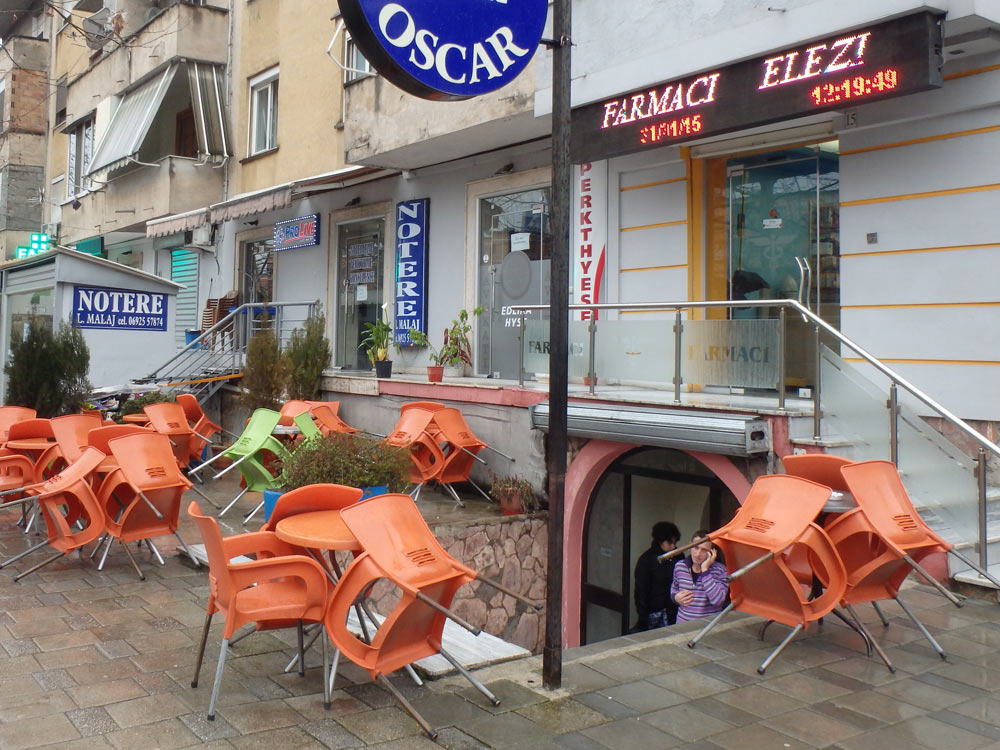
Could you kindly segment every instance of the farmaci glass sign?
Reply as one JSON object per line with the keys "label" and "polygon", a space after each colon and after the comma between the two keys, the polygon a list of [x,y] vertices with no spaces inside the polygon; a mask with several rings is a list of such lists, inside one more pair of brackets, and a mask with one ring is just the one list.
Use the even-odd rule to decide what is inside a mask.
{"label": "farmaci glass sign", "polygon": [[503,87],[523,71],[537,48],[545,23],[548,3],[544,0],[400,0],[394,3],[383,0],[338,0],[342,15],[354,42],[377,71],[396,86],[418,97],[435,100],[459,100],[481,95]]}

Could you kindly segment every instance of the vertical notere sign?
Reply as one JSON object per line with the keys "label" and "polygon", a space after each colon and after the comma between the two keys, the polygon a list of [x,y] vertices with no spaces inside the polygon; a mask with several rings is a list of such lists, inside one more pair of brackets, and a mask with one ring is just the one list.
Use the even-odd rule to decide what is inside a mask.
{"label": "vertical notere sign", "polygon": [[396,207],[396,269],[394,342],[399,345],[412,345],[409,332],[414,329],[426,332],[427,288],[427,237],[429,213],[429,198],[399,202]]}
{"label": "vertical notere sign", "polygon": [[353,41],[378,73],[406,92],[422,98],[436,100],[460,100],[488,93],[504,86],[522,72],[537,49],[545,23],[548,6],[547,0],[374,0],[338,0],[342,15]]}

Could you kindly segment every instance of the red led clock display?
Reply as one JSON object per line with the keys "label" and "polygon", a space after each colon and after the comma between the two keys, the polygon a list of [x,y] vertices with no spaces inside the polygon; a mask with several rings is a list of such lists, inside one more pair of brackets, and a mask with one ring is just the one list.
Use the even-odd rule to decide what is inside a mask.
{"label": "red led clock display", "polygon": [[919,92],[941,86],[941,15],[923,11],[869,27],[840,33],[827,39],[808,42],[758,58],[650,86],[573,110],[571,126],[571,153],[574,163],[586,163],[670,143],[678,143],[789,119],[819,111]]}

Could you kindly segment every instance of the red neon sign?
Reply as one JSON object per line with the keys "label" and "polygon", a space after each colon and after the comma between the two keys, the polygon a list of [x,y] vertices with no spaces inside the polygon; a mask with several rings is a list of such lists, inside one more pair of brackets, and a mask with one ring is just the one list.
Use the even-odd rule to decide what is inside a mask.
{"label": "red neon sign", "polygon": [[893,90],[899,85],[899,74],[897,70],[889,68],[876,73],[870,76],[857,76],[846,79],[838,83],[829,83],[816,86],[808,94],[816,106],[823,106],[851,99],[857,99]]}
{"label": "red neon sign", "polygon": [[640,144],[654,143],[658,141],[692,135],[700,132],[703,128],[703,116],[699,115],[687,116],[643,127],[640,131],[639,140]]}

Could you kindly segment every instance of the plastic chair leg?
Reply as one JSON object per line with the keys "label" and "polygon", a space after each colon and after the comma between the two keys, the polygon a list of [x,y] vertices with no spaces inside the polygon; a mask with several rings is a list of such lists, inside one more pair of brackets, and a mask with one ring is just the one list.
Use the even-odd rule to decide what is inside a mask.
{"label": "plastic chair leg", "polygon": [[933,637],[923,624],[904,603],[897,595],[895,600],[914,623],[939,655],[942,660],[946,660],[947,656],[940,645]]}
{"label": "plastic chair leg", "polygon": [[431,740],[436,740],[438,734],[395,687],[387,677],[383,674],[378,674],[377,678],[380,684],[388,690],[421,727]]}
{"label": "plastic chair leg", "polygon": [[322,646],[323,675],[324,693],[324,708],[329,711],[332,701],[332,689],[331,682],[329,678],[329,639],[325,636],[325,627],[320,630],[324,636]]}
{"label": "plastic chair leg", "polygon": [[183,539],[178,532],[175,531],[174,534],[177,538],[183,548],[188,556],[192,561],[196,567],[202,567],[201,562],[196,558],[191,550]]}
{"label": "plastic chair leg", "polygon": [[160,565],[164,567],[165,563],[157,548],[154,544],[151,539],[147,539],[143,541],[145,541],[150,550],[157,559]]}
{"label": "plastic chair leg", "polygon": [[199,675],[203,660],[208,636],[214,613],[207,613],[204,625],[202,637],[200,642],[196,660],[195,669],[191,684],[191,688],[197,688]]}
{"label": "plastic chair leg", "polygon": [[876,613],[879,617],[884,627],[888,627],[889,623],[887,619],[876,601],[872,601],[871,603]]}
{"label": "plastic chair leg", "polygon": [[300,677],[305,677],[305,659],[304,636],[303,623],[301,619],[297,622],[297,643],[299,659],[298,668],[298,673]]}
{"label": "plastic chair leg", "polygon": [[953,548],[948,551],[953,555],[961,562],[977,572],[982,577],[989,581],[1000,590],[1000,581],[986,570],[971,561],[966,557]]}
{"label": "plastic chair leg", "polygon": [[730,603],[720,612],[693,638],[686,644],[690,648],[694,648],[697,643],[712,629],[716,626],[720,620],[734,608],[734,604]]}
{"label": "plastic chair leg", "polygon": [[224,514],[232,508],[236,503],[239,500],[245,495],[249,488],[244,488],[235,498],[220,511],[217,517],[221,518]]}
{"label": "plastic chair leg", "polygon": [[145,581],[146,578],[139,566],[126,542],[120,542],[130,562],[136,571],[141,581]]}
{"label": "plastic chair leg", "polygon": [[264,501],[262,500],[254,509],[244,516],[242,523],[245,525],[264,507]]}
{"label": "plastic chair leg", "polygon": [[776,648],[765,660],[757,670],[758,674],[763,675],[768,667],[773,661],[784,649],[794,636],[798,634],[803,629],[803,625],[799,622],[792,630],[782,641]]}
{"label": "plastic chair leg", "polygon": [[194,485],[189,488],[194,491],[202,498],[215,508],[218,509],[221,507],[212,499]]}
{"label": "plastic chair leg", "polygon": [[229,639],[223,639],[218,659],[216,673],[207,714],[206,718],[210,721],[215,721],[215,706],[220,686],[229,643]]}
{"label": "plastic chair leg", "polygon": [[450,484],[441,484],[455,499],[458,506],[462,507],[466,507],[464,503]]}
{"label": "plastic chair leg", "polygon": [[929,583],[958,608],[963,606],[962,601],[935,579],[921,566],[908,555],[903,555],[902,559],[906,562]]}
{"label": "plastic chair leg", "polygon": [[887,656],[884,651],[875,639],[871,635],[851,605],[845,605],[845,607],[860,629],[868,639],[875,651],[883,661],[891,673],[895,673],[896,669]]}
{"label": "plastic chair leg", "polygon": [[53,556],[48,558],[14,577],[12,581],[16,582],[30,574],[66,555],[66,552],[60,552]]}
{"label": "plastic chair leg", "polygon": [[102,571],[106,561],[106,558],[113,543],[114,539],[109,533],[107,540],[104,551],[102,555],[97,570]]}
{"label": "plastic chair leg", "polygon": [[0,563],[0,569],[1,569],[22,559],[35,551],[47,546],[47,541],[35,545],[15,555]]}
{"label": "plastic chair leg", "polygon": [[501,701],[484,685],[479,681],[456,659],[442,648],[439,652],[450,664],[490,701],[493,706],[499,706]]}

